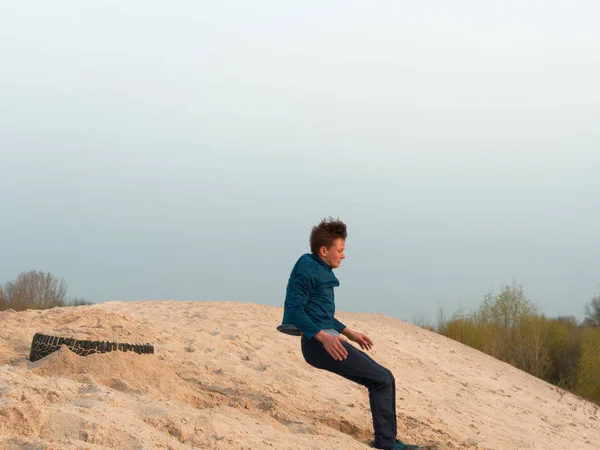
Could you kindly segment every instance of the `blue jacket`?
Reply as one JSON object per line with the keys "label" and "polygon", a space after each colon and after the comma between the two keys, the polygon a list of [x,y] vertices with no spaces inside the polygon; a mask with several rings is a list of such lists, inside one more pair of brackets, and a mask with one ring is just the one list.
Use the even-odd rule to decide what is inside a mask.
{"label": "blue jacket", "polygon": [[334,329],[340,333],[347,327],[335,318],[334,287],[339,286],[339,282],[329,265],[316,255],[308,253],[301,256],[293,268],[288,282],[282,324],[293,325],[305,336],[311,340],[322,329]]}

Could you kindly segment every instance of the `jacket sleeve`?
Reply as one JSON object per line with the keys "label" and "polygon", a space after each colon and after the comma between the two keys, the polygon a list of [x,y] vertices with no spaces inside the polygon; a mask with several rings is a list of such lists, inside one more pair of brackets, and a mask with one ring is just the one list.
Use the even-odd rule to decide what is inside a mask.
{"label": "jacket sleeve", "polygon": [[286,322],[295,325],[302,334],[311,340],[320,330],[309,317],[306,313],[305,308],[309,300],[310,296],[316,285],[316,274],[305,267],[299,266],[294,274],[290,277],[288,290],[288,294],[285,301],[285,312]]}
{"label": "jacket sleeve", "polygon": [[334,329],[340,333],[346,328],[346,325],[345,325],[341,322],[338,320],[334,318]]}

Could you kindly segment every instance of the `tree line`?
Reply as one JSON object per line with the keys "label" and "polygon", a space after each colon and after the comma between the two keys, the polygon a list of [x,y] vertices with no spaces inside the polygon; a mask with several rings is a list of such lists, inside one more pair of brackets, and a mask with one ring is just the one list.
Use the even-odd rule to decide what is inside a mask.
{"label": "tree line", "polygon": [[40,310],[58,307],[88,305],[93,303],[81,298],[69,298],[67,295],[67,286],[63,279],[57,279],[53,274],[32,270],[20,273],[15,280],[9,281],[0,286],[0,311],[10,309],[17,311],[23,311],[29,309],[36,309]]}
{"label": "tree line", "polygon": [[449,319],[445,318],[444,310],[440,310],[437,327],[425,326],[433,331],[477,349],[546,381],[600,405],[600,320],[600,295],[594,295],[585,309],[585,319],[580,323],[573,317],[560,317],[550,318],[541,313],[536,305],[525,297],[523,286],[514,282],[510,285],[503,285],[499,294],[487,293],[477,311],[469,313],[459,310]]}

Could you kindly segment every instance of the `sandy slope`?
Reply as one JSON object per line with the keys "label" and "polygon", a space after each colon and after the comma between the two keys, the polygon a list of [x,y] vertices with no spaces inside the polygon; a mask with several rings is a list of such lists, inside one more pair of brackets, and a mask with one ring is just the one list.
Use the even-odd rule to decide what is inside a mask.
{"label": "sandy slope", "polygon": [[[279,308],[245,303],[191,302],[113,302],[92,306],[17,313],[10,311],[0,313],[0,449],[156,449],[365,449],[372,432],[367,390],[330,374],[315,370],[305,363],[299,350],[299,339],[276,332],[283,311]],[[399,438],[415,443],[437,443],[440,449],[475,448],[498,449],[596,449],[600,447],[600,414],[595,406],[476,351],[438,335],[383,315],[339,312],[338,317],[351,327],[369,334],[377,343],[371,355],[394,372],[397,381]],[[149,342],[155,344],[156,355],[140,355],[120,352],[80,357],[64,349],[32,364],[27,359],[32,336],[37,331],[55,335],[126,342]]]}

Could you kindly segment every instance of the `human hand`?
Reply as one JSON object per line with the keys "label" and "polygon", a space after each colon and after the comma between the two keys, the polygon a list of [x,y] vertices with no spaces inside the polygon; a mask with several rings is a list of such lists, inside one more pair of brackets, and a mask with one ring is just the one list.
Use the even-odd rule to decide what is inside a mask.
{"label": "human hand", "polygon": [[371,338],[366,335],[367,334],[351,331],[344,333],[351,341],[355,342],[364,350],[370,350],[374,344]]}
{"label": "human hand", "polygon": [[321,331],[314,336],[321,342],[322,342],[325,349],[332,357],[334,360],[341,361],[346,359],[348,355],[348,351],[344,347],[342,344],[347,341],[340,336],[333,336],[326,333]]}

